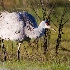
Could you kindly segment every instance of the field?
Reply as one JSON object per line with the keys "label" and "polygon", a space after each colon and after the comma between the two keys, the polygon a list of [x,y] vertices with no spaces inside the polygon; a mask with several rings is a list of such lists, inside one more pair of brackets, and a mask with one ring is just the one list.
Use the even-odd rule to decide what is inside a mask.
{"label": "field", "polygon": [[[37,39],[36,41],[35,39],[35,43],[34,41],[33,43],[34,39],[30,40],[30,42],[24,41],[21,46],[20,51],[20,61],[17,60],[17,50],[18,42],[6,41],[4,41],[5,47],[6,47],[6,51],[7,61],[4,61],[4,52],[3,54],[2,49],[0,46],[0,70],[70,70],[70,23],[69,25],[70,21],[70,3],[65,4],[65,2],[63,2],[63,4],[57,2],[57,5],[52,9],[53,11],[50,17],[51,17],[50,25],[54,28],[55,28],[56,32],[55,32],[51,30],[50,31],[49,45],[48,46],[46,52],[46,54],[44,54],[44,46],[45,36],[42,37]],[[42,19],[43,15],[42,9],[40,4],[38,7],[34,4],[35,2],[33,1],[32,0],[33,4],[32,6],[29,1],[28,6],[24,6],[22,5],[26,5],[27,0],[22,3],[23,0],[15,0],[15,3],[14,2],[14,0],[4,0],[9,2],[4,2],[5,8],[7,10],[11,12],[14,11],[23,11],[23,10],[27,11],[33,15],[36,19],[37,23],[38,21],[38,26],[39,24],[43,18]],[[66,11],[62,20],[62,23],[65,23],[66,20],[69,19],[67,23],[64,26],[62,30],[61,36],[62,34],[61,41],[61,42],[57,51],[58,51],[58,55],[56,52],[56,47],[58,35],[59,31],[58,32],[60,21],[61,23],[61,18],[64,11]],[[49,4],[47,8],[46,7],[47,11],[46,10],[47,17],[49,13],[51,8],[50,4]],[[37,13],[40,17],[41,19],[38,18],[34,10],[33,11],[33,7],[35,9]],[[3,8],[4,7],[0,6],[0,10],[3,10]],[[35,0],[36,1],[36,5],[37,4],[40,2]],[[51,4],[53,1],[53,0],[50,2]],[[15,4],[16,3],[16,6]],[[1,42],[0,44],[1,45]]]}

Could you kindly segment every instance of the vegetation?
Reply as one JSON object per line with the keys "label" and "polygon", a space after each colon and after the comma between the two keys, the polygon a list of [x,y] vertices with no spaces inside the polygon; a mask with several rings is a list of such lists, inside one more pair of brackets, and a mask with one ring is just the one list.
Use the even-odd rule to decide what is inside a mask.
{"label": "vegetation", "polygon": [[6,61],[8,62],[2,63],[0,64],[4,67],[0,68],[0,69],[7,70],[70,70],[70,69],[69,65],[62,63],[61,64],[55,63],[51,63],[47,62],[43,63],[37,62],[26,61],[22,62],[10,62]]}
{"label": "vegetation", "polygon": [[[56,33],[52,31],[49,32],[51,32],[50,37],[50,44],[47,48],[46,54],[44,54],[44,46],[43,48],[44,42],[44,36],[38,39],[34,42],[33,38],[29,43],[25,41],[24,40],[24,44],[23,42],[20,49],[20,55],[21,59],[19,63],[19,61],[17,61],[17,42],[5,41],[4,42],[6,49],[7,61],[5,62],[1,62],[4,61],[4,55],[2,51],[1,52],[2,48],[0,48],[0,68],[6,70],[6,69],[9,70],[70,70],[70,24],[69,26],[70,20],[64,25],[62,32],[61,44],[60,44],[58,49],[58,53],[56,56],[56,41],[58,37],[58,29],[62,14],[63,14],[64,10],[65,9],[66,9],[66,13],[64,15],[63,19],[63,23],[68,19],[70,18],[70,5],[69,1],[65,0],[49,0],[48,4],[47,3],[48,0],[42,0],[44,1],[44,5],[47,5],[46,9],[47,9],[46,11],[47,17],[53,5],[55,5],[55,6],[52,10],[51,19],[50,23],[53,28],[57,31]],[[2,0],[0,0],[1,5],[0,8],[1,11],[5,9],[6,10],[11,12],[14,11],[23,11],[23,10],[27,11],[33,15],[36,19],[38,23],[38,24],[43,20],[42,16],[43,17],[41,5],[39,0],[29,0],[31,1],[27,0],[3,0],[3,6],[2,5]],[[36,10],[37,14],[35,13]],[[1,42],[0,44],[1,46]],[[35,8],[35,11],[34,10]]]}

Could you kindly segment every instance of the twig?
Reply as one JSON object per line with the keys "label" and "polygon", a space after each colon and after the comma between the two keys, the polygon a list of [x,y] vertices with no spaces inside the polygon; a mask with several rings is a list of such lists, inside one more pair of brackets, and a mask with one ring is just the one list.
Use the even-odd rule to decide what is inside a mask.
{"label": "twig", "polygon": [[63,18],[67,12],[66,13],[66,8],[65,8],[61,17],[60,24],[59,22],[59,27],[58,31],[59,31],[57,40],[56,45],[56,56],[58,53],[58,49],[61,43],[62,34],[63,32],[62,31],[65,23],[68,22],[69,19],[67,19],[63,24]]}
{"label": "twig", "polygon": [[42,15],[43,20],[45,20],[46,14],[46,8],[45,8],[43,3],[42,0],[40,0],[40,2],[42,9],[43,17]]}
{"label": "twig", "polygon": [[39,15],[38,15],[36,10],[34,8],[32,2],[31,4],[32,8],[34,12],[41,21],[41,19]]}

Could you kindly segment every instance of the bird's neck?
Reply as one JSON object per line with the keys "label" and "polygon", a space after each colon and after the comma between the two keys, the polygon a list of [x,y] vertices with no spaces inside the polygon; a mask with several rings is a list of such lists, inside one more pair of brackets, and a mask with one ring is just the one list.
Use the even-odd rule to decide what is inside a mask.
{"label": "bird's neck", "polygon": [[37,30],[40,34],[44,32],[44,28],[43,27],[39,25],[37,29]]}
{"label": "bird's neck", "polygon": [[44,33],[45,29],[40,25],[38,27],[33,29],[30,33],[29,35],[28,33],[28,37],[32,39],[32,38],[36,38],[35,39],[40,37],[44,35]]}
{"label": "bird's neck", "polygon": [[37,29],[35,27],[35,32],[38,32],[36,33],[38,37],[40,37],[44,35],[45,28],[43,28],[44,26],[44,21],[42,21],[39,25]]}

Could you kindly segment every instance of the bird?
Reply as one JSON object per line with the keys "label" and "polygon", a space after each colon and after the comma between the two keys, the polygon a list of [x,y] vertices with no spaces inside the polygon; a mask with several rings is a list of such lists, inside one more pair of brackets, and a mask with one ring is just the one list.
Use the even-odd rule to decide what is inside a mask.
{"label": "bird", "polygon": [[[27,39],[28,40],[27,38],[31,39],[35,38],[33,39],[36,39],[44,35],[44,32],[46,28],[49,29],[51,29],[55,31],[50,25],[48,19],[46,20],[41,21],[41,22],[38,27],[36,20],[33,15],[25,11],[21,12],[14,12],[2,11],[0,14],[0,39],[1,37],[2,41],[5,40],[9,41],[7,40],[16,41],[19,43],[18,46],[18,58],[19,60],[19,55],[21,43]],[[5,43],[2,43],[2,47],[3,45]]]}

